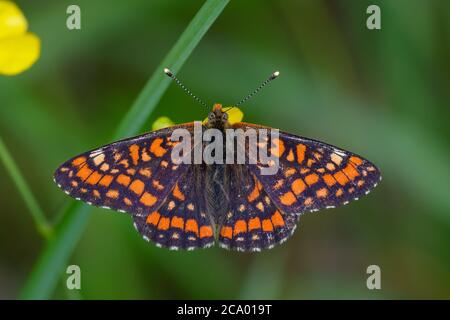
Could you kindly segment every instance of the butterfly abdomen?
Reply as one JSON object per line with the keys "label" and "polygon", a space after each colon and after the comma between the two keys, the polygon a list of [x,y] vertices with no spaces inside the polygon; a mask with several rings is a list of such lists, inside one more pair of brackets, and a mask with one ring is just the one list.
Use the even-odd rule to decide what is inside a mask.
{"label": "butterfly abdomen", "polygon": [[224,164],[216,164],[212,165],[206,165],[204,193],[206,201],[207,213],[213,220],[216,225],[222,223],[228,210],[230,198],[229,195],[229,176],[229,168]]}

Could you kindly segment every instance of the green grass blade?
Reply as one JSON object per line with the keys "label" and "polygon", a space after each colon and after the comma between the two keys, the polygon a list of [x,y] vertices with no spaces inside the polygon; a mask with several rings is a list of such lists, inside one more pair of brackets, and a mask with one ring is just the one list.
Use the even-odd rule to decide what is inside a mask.
{"label": "green grass blade", "polygon": [[[161,72],[165,66],[169,66],[174,72],[178,71],[209,28],[230,0],[208,0],[202,7],[196,15],[154,73],[116,131],[115,138],[120,138],[136,134],[141,128],[152,112],[170,83],[170,79]],[[20,297],[24,299],[45,299],[50,297],[61,275],[62,270],[81,235],[89,218],[90,208],[82,203],[76,203],[65,212],[60,223],[55,230],[53,235],[49,240],[27,280]]]}
{"label": "green grass blade", "polygon": [[173,72],[177,73],[199,42],[209,28],[230,0],[209,0],[204,4],[168,54],[163,60],[138,97],[134,105],[125,116],[116,133],[115,138],[120,138],[134,134],[143,126],[151,111],[158,102],[172,80],[164,74],[163,69],[166,67],[170,68]]}
{"label": "green grass blade", "polygon": [[20,193],[32,216],[38,230],[42,235],[46,237],[50,234],[51,228],[45,216],[38,203],[26,182],[24,178],[7,148],[1,137],[0,138],[0,160],[3,162],[7,172],[9,173],[12,179]]}

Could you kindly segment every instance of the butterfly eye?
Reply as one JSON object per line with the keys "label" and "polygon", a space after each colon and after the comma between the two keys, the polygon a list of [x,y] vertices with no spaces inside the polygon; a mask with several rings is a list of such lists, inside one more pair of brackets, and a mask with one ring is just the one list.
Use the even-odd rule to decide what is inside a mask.
{"label": "butterfly eye", "polygon": [[215,116],[213,112],[210,112],[208,115],[208,120],[213,121],[215,118]]}
{"label": "butterfly eye", "polygon": [[223,113],[222,118],[225,122],[226,121],[228,120],[228,114],[227,113]]}

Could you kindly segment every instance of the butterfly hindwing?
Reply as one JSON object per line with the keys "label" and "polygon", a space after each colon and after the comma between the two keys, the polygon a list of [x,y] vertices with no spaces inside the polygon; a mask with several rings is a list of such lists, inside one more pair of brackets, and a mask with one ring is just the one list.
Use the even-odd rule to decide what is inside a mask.
{"label": "butterfly hindwing", "polygon": [[[263,249],[271,248],[275,245],[284,242],[288,237],[292,235],[296,227],[297,217],[295,214],[287,214],[277,207],[265,191],[262,185],[257,178],[246,169],[238,177],[232,174],[231,185],[229,197],[230,198],[228,210],[223,222],[219,227],[219,242],[221,247],[239,251],[260,251]],[[235,171],[237,167],[232,167]]]}
{"label": "butterfly hindwing", "polygon": [[208,247],[214,245],[214,230],[212,222],[207,215],[206,211],[204,194],[201,189],[204,184],[204,175],[197,170],[200,165],[192,165],[188,170],[177,182],[162,204],[158,209],[143,215],[136,215],[133,217],[136,229],[141,233],[146,240],[151,240],[161,247],[166,247],[172,249],[187,249],[189,250]]}
{"label": "butterfly hindwing", "polygon": [[[183,164],[177,165],[171,162],[171,151],[173,144],[169,139],[171,131],[169,127],[146,134],[116,142],[80,155],[73,158],[61,165],[54,174],[54,180],[68,195],[93,205],[110,208],[115,210],[128,212],[132,214],[142,214],[153,210],[158,207],[167,196],[180,176],[187,171],[188,166]],[[191,124],[185,124],[184,128],[191,129]]]}
{"label": "butterfly hindwing", "polygon": [[[269,151],[279,158],[279,169],[274,175],[262,175],[260,168],[268,164],[250,164],[249,168],[261,182],[266,192],[275,203],[278,208],[286,212],[295,213],[302,213],[306,211],[315,211],[325,208],[330,208],[345,204],[370,192],[377,184],[381,178],[380,173],[376,166],[360,156],[322,142],[285,133],[279,131],[279,138],[274,142],[275,150]],[[241,127],[259,129],[260,127],[245,123],[241,123],[236,126]],[[266,146],[270,147],[269,140]]]}

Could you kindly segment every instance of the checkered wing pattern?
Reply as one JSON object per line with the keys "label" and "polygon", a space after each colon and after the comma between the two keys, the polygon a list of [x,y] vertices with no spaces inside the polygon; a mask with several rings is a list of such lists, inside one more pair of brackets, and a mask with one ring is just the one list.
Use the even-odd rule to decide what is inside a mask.
{"label": "checkered wing pattern", "polygon": [[140,214],[133,217],[136,229],[143,235],[144,239],[153,241],[157,246],[164,247],[171,249],[183,249],[192,250],[198,248],[203,248],[212,246],[215,240],[213,222],[206,213],[205,200],[205,193],[203,189],[205,184],[205,177],[202,165],[191,165],[188,170],[177,182],[165,200],[159,208],[147,214]]}
{"label": "checkered wing pattern", "polygon": [[[249,169],[260,181],[265,191],[273,201],[279,210],[290,213],[302,213],[308,211],[315,211],[325,208],[333,208],[357,199],[369,193],[377,184],[381,178],[380,172],[375,165],[360,156],[322,142],[281,132],[277,140],[273,142],[275,148],[271,148],[270,139],[265,146],[269,146],[269,152],[279,158],[279,170],[273,175],[262,175],[260,169],[271,164],[261,163],[249,165]],[[258,130],[262,128],[251,124],[241,123],[236,127],[247,128],[253,128]]]}
{"label": "checkered wing pattern", "polygon": [[[163,129],[146,134],[116,142],[74,157],[60,166],[54,174],[54,180],[63,191],[73,197],[92,205],[109,208],[119,211],[128,212],[134,215],[141,215],[151,212],[159,207],[173,189],[177,180],[188,171],[188,166],[183,164],[177,165],[171,161],[171,150],[174,145],[169,139],[174,127]],[[178,126],[190,130],[194,129],[191,123]]]}
{"label": "checkered wing pattern", "polygon": [[243,166],[231,166],[231,177],[230,181],[231,185],[229,197],[229,210],[223,222],[219,228],[219,242],[221,247],[228,249],[240,251],[259,251],[270,248],[283,242],[295,231],[298,215],[286,213],[277,207],[271,199],[256,176],[250,172]]}

